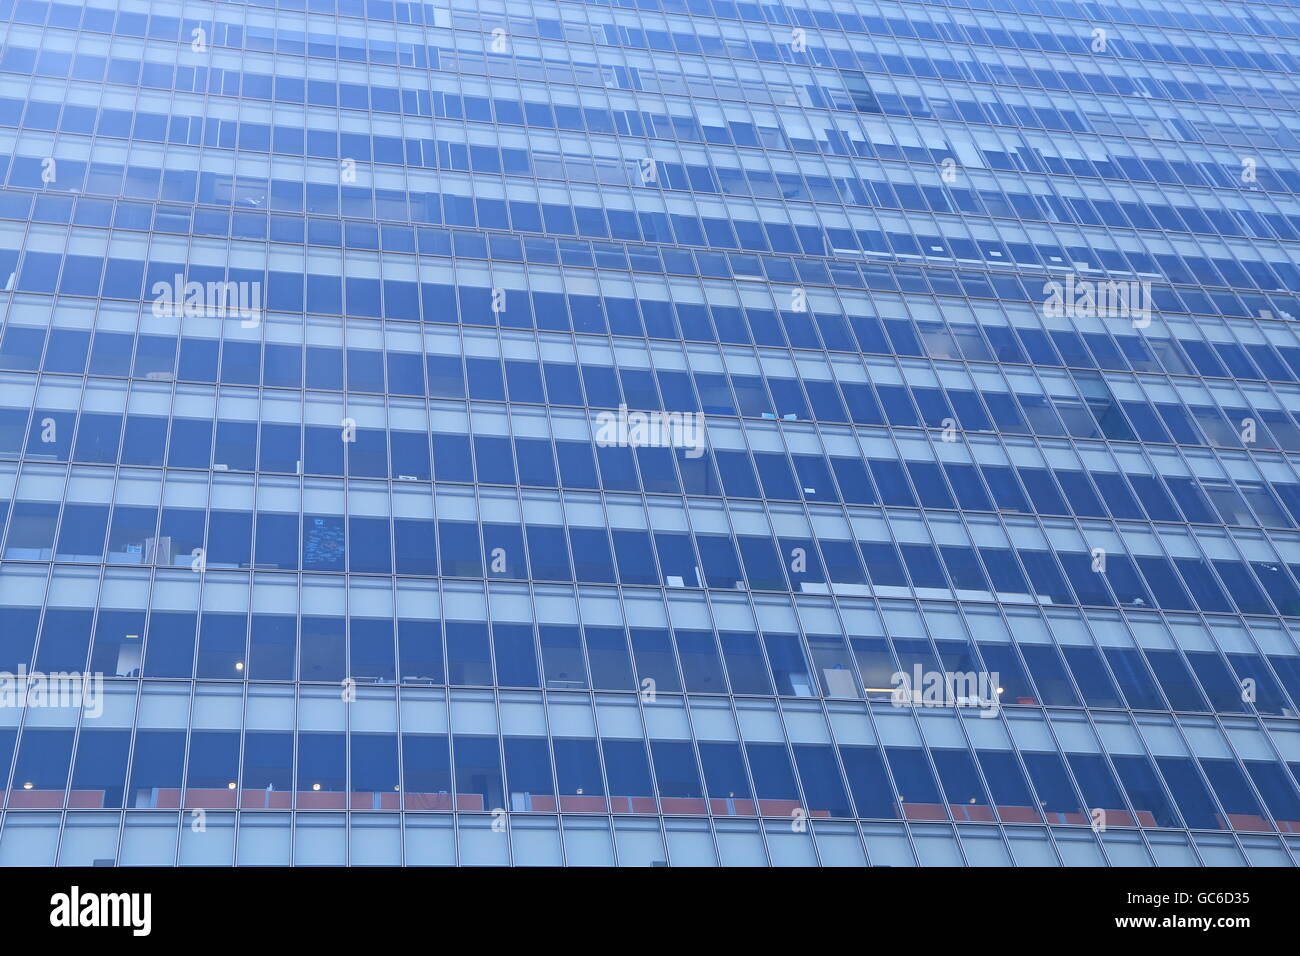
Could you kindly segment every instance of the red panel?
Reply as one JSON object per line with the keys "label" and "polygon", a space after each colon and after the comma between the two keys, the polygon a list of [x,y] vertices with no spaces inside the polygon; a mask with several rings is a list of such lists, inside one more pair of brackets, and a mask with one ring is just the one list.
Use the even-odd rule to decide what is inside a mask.
{"label": "red panel", "polygon": [[200,808],[209,809],[234,809],[237,801],[237,790],[228,788],[192,788],[186,790],[185,799],[185,808],[190,809]]}
{"label": "red panel", "polygon": [[707,814],[707,802],[702,798],[660,798],[664,814]]}
{"label": "red panel", "polygon": [[301,809],[344,809],[346,805],[346,794],[342,792],[318,791],[297,791],[297,806]]}
{"label": "red panel", "polygon": [[17,789],[8,791],[8,805],[12,808],[34,808],[41,809],[62,808],[64,800],[64,790]]}
{"label": "red panel", "polygon": [[653,814],[657,812],[655,799],[650,797],[610,796],[611,810],[616,813],[646,813]]}
{"label": "red panel", "polygon": [[73,790],[69,795],[68,808],[77,808],[98,809],[104,807],[106,794],[104,790]]}
{"label": "red panel", "polygon": [[1257,831],[1272,832],[1274,827],[1264,818],[1255,814],[1228,814],[1229,826],[1225,826],[1222,818],[1216,816],[1222,829],[1232,829],[1242,831]]}
{"label": "red panel", "polygon": [[995,822],[993,809],[987,805],[977,804],[956,804],[950,806],[954,820],[958,821]]}
{"label": "red panel", "polygon": [[393,810],[400,809],[400,794],[396,791],[366,791],[351,793],[351,808],[356,809],[374,809]]}
{"label": "red panel", "polygon": [[1001,821],[1009,823],[1042,823],[1042,818],[1038,810],[1033,807],[1023,806],[999,806],[995,809]]}
{"label": "red panel", "polygon": [[903,818],[911,820],[948,820],[948,815],[944,806],[940,804],[910,804],[902,803]]}
{"label": "red panel", "polygon": [[405,794],[406,809],[423,810],[449,811],[453,809],[453,796],[447,792],[435,793],[409,792]]}
{"label": "red panel", "polygon": [[570,812],[608,812],[608,802],[604,796],[580,795],[560,796],[560,810]]}
{"label": "red panel", "polygon": [[291,791],[270,791],[262,789],[244,789],[241,794],[241,807],[248,809],[288,809],[292,807],[292,799],[293,795]]}

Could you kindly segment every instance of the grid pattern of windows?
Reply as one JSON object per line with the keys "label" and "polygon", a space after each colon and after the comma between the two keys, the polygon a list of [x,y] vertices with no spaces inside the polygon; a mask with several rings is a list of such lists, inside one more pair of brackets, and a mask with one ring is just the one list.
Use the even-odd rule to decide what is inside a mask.
{"label": "grid pattern of windows", "polygon": [[1300,862],[1300,9],[1281,2],[1136,0],[1122,6],[1057,0],[616,0],[451,0],[0,0],[0,864],[817,865],[1295,865]]}

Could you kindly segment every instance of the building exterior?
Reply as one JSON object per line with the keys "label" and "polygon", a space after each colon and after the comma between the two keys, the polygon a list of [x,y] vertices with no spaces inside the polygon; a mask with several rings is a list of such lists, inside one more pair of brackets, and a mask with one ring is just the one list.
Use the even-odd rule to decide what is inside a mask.
{"label": "building exterior", "polygon": [[0,864],[921,865],[1289,865],[1300,857],[1300,23],[1294,4],[1203,0],[905,2],[901,0],[534,2],[0,0],[0,735]]}

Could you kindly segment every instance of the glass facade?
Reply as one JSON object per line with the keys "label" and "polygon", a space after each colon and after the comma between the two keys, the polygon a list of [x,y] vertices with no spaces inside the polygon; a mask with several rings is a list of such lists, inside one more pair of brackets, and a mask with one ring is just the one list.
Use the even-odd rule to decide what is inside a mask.
{"label": "glass facade", "polygon": [[389,0],[0,0],[0,864],[921,865],[1295,866],[1300,852],[1300,22],[1296,4],[1210,0],[951,0],[396,2]]}

